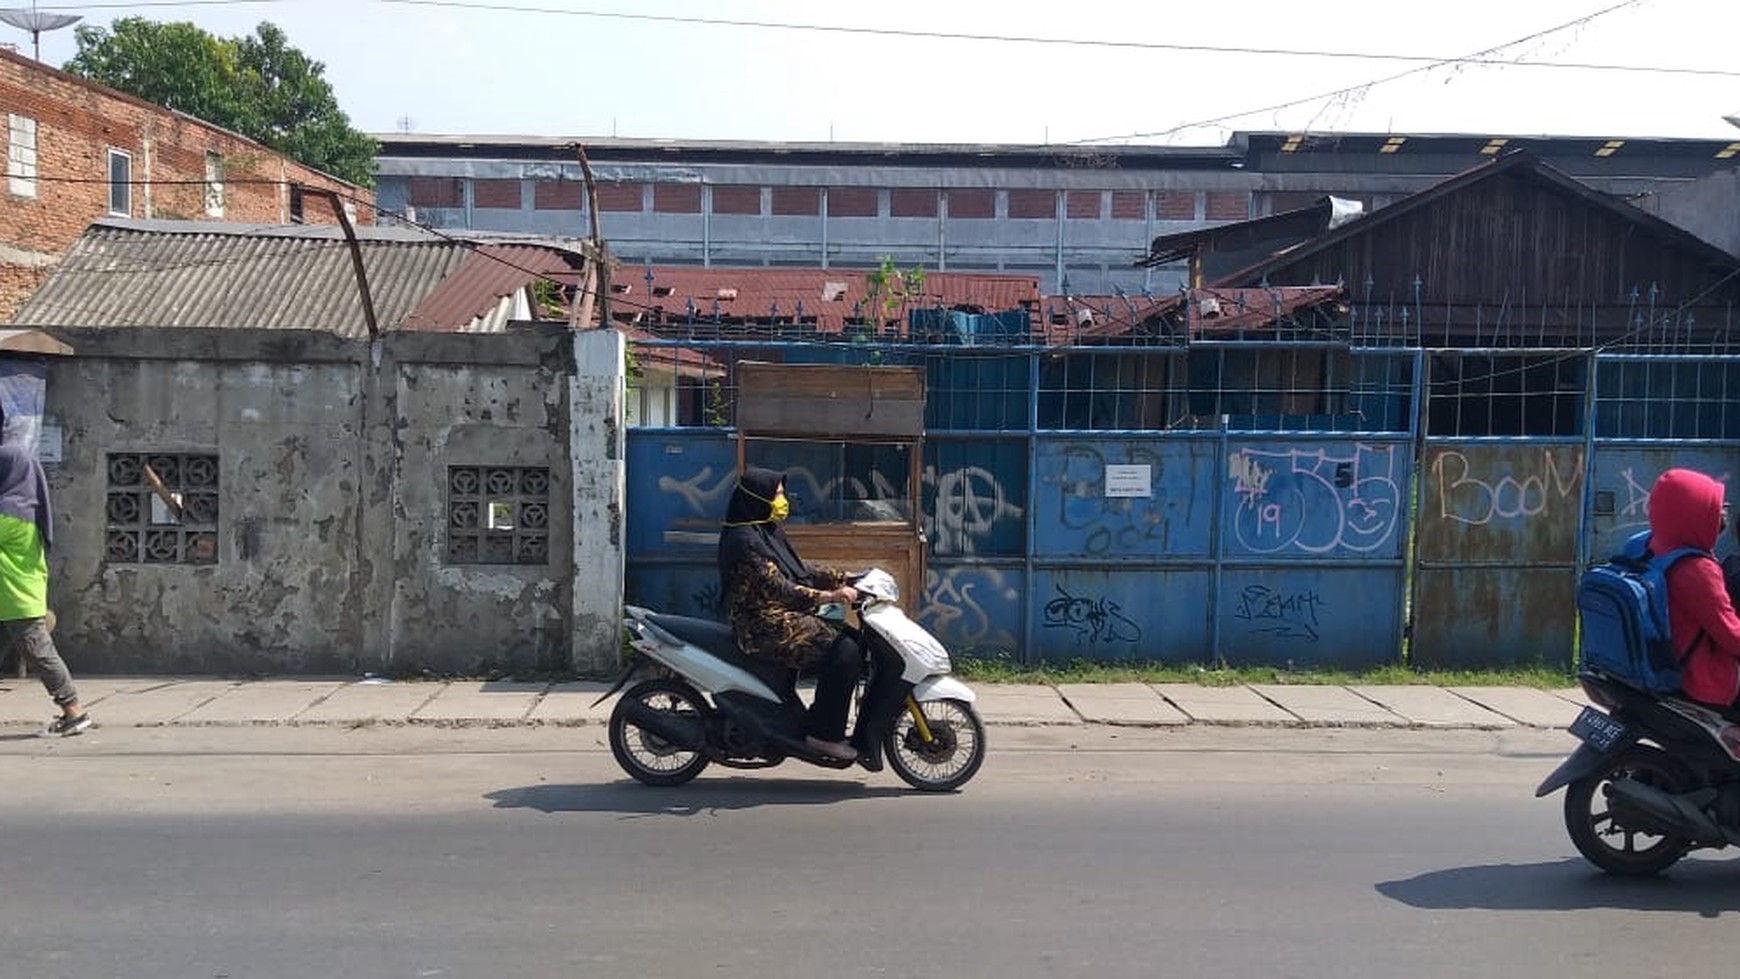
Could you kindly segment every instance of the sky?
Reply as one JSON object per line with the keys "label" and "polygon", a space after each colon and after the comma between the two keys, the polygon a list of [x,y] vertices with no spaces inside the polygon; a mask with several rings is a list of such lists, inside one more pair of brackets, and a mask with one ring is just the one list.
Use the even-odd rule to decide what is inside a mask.
{"label": "sky", "polygon": [[[123,16],[190,22],[225,38],[248,34],[263,20],[282,27],[291,43],[321,63],[354,127],[372,133],[838,142],[1221,145],[1235,131],[1740,138],[1724,115],[1740,114],[1740,3],[1724,0],[1469,0],[1429,4],[1278,0],[1070,0],[1066,3],[899,0],[859,3],[744,0],[206,0],[202,2],[36,3],[38,10],[78,14],[97,27]],[[58,67],[77,51],[72,29],[42,35],[42,60]],[[30,35],[0,24],[0,39],[30,54]],[[0,0],[0,7],[30,6],[26,0]]]}

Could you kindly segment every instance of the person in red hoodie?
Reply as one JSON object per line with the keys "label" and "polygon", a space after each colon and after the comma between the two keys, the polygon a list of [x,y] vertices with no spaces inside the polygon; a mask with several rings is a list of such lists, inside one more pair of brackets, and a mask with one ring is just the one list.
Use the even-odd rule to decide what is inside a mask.
{"label": "person in red hoodie", "polygon": [[[1722,568],[1712,557],[1689,556],[1675,563],[1667,573],[1668,599],[1671,636],[1675,649],[1682,652],[1682,687],[1689,698],[1724,709],[1734,703],[1740,691],[1740,625]],[[1675,468],[1661,474],[1649,495],[1650,551],[1656,555],[1687,546],[1712,552],[1726,523],[1725,485],[1694,470]]]}

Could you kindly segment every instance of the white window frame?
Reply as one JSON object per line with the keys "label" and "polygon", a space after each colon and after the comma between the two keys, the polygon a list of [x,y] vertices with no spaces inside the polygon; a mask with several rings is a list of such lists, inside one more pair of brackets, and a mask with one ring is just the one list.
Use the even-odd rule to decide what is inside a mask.
{"label": "white window frame", "polygon": [[222,155],[218,151],[207,150],[205,157],[204,213],[207,217],[224,218],[225,204],[224,163]]}
{"label": "white window frame", "polygon": [[[108,213],[113,216],[130,217],[132,201],[132,155],[124,150],[110,148],[107,153],[108,199]],[[126,168],[125,179],[120,181],[115,180],[115,163],[117,159],[124,161]],[[117,192],[124,194],[124,207],[118,210],[115,205]]]}
{"label": "white window frame", "polygon": [[38,129],[36,119],[8,112],[8,148],[6,170],[9,192],[15,196],[34,199],[37,195]]}

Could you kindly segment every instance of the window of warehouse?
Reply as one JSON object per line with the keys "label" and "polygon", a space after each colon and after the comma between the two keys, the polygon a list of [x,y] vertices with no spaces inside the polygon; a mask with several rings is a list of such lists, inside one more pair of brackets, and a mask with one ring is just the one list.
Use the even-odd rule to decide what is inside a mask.
{"label": "window of warehouse", "polygon": [[34,118],[8,113],[8,136],[7,173],[10,193],[16,196],[31,198],[36,197],[37,175],[37,124]]}

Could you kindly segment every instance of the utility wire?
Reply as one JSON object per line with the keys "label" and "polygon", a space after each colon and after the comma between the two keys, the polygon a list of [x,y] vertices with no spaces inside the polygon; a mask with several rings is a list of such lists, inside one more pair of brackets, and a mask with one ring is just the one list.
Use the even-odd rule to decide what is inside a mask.
{"label": "utility wire", "polygon": [[[1421,63],[1434,67],[1447,64],[1498,65],[1554,69],[1639,73],[1740,79],[1740,71],[1712,68],[1491,58],[1490,53],[1521,41],[1460,57],[1373,52],[1184,43],[1094,38],[1066,38],[1025,35],[839,25],[579,9],[507,3],[487,3],[476,0],[374,0],[379,4],[473,11],[528,14],[681,25],[817,33],[892,38],[1022,44],[1057,47],[1254,56]],[[131,9],[153,7],[191,7],[283,3],[287,0],[161,0],[141,3],[99,3],[40,7],[45,10]]]}
{"label": "utility wire", "polygon": [[1187,130],[1331,99],[1369,90],[1374,87],[1453,64],[1519,64],[1506,59],[1491,59],[1487,57],[1501,50],[1530,42],[1552,34],[1582,26],[1600,17],[1637,4],[1642,0],[1623,1],[1555,26],[1457,58],[1448,58],[1362,83],[1255,109],[1222,115],[1179,125],[1164,130],[1075,140],[1071,142],[1080,144],[1168,136]]}

